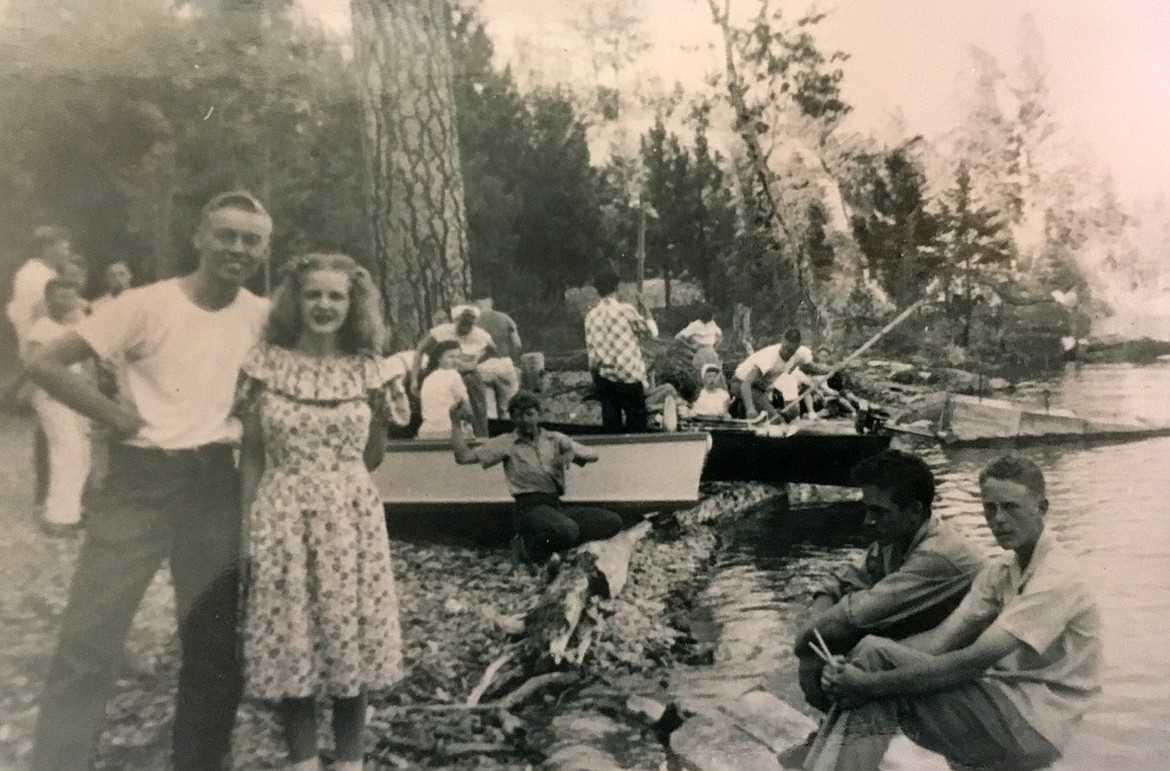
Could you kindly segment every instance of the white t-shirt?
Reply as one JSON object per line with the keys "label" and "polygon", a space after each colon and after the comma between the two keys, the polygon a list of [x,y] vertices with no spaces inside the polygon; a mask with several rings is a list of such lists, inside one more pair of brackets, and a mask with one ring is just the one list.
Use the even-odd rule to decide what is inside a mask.
{"label": "white t-shirt", "polygon": [[720,327],[714,320],[707,322],[694,320],[677,334],[676,338],[689,340],[695,345],[699,347],[707,346],[714,347],[722,340],[723,334]]}
{"label": "white t-shirt", "polygon": [[217,311],[204,310],[187,297],[177,278],[126,291],[101,307],[74,328],[100,358],[117,362],[119,398],[131,405],[147,424],[127,444],[164,449],[186,449],[210,443],[239,441],[240,423],[230,416],[239,368],[249,350],[257,343],[268,315],[269,302],[242,288],[232,304]]}
{"label": "white t-shirt", "polygon": [[758,369],[763,376],[765,382],[772,382],[780,375],[813,361],[812,350],[806,346],[799,346],[787,360],[780,355],[781,344],[775,344],[761,349],[748,357],[738,365],[734,372],[734,376],[740,380],[746,380],[753,368]]}
{"label": "white t-shirt", "polygon": [[709,390],[704,388],[691,406],[692,412],[696,415],[711,417],[721,417],[726,416],[731,396],[727,390],[720,388]]}
{"label": "white t-shirt", "polygon": [[15,331],[18,344],[22,352],[33,324],[39,318],[47,314],[44,298],[45,285],[58,274],[53,268],[38,259],[30,259],[20,266],[14,275],[11,298],[6,308],[6,314]]}
{"label": "white t-shirt", "polygon": [[486,348],[493,345],[491,335],[485,330],[479,327],[474,327],[465,335],[458,335],[455,323],[446,323],[434,327],[429,334],[437,342],[453,340],[460,344],[460,369],[471,369],[478,363]]}
{"label": "white t-shirt", "polygon": [[418,438],[444,438],[450,435],[451,427],[450,410],[453,405],[468,398],[468,392],[459,371],[454,369],[437,369],[427,376],[422,383],[419,396],[421,413],[423,420],[418,432]]}

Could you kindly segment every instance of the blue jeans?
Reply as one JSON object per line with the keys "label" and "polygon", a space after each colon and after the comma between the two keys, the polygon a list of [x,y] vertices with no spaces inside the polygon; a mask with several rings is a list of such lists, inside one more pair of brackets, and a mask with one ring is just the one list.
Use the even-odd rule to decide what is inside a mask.
{"label": "blue jeans", "polygon": [[174,766],[180,771],[221,769],[230,755],[231,736],[242,687],[237,637],[240,519],[238,479],[230,445],[209,445],[191,450],[165,451],[114,445],[110,450],[108,478],[96,509],[87,519],[86,534],[64,615],[58,645],[41,698],[32,767],[36,771],[85,771],[103,726],[127,632],[146,589],[163,561],[168,559],[175,588],[178,626],[182,652],[173,735]]}

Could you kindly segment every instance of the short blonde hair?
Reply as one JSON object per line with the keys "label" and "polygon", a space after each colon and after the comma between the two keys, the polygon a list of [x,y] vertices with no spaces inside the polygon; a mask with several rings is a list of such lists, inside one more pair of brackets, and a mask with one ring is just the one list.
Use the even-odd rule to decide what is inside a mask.
{"label": "short blonde hair", "polygon": [[283,278],[274,295],[272,308],[265,331],[265,338],[270,344],[288,348],[296,347],[302,330],[299,297],[305,276],[310,272],[322,270],[342,272],[349,277],[350,305],[348,313],[338,333],[338,346],[342,353],[380,356],[386,336],[380,296],[368,271],[347,255],[336,253],[313,253],[296,257],[286,263],[283,269]]}

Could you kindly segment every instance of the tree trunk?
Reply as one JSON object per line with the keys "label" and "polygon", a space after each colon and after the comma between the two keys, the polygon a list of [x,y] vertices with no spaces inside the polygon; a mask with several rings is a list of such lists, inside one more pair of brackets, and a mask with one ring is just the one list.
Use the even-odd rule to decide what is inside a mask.
{"label": "tree trunk", "polygon": [[446,0],[352,0],[358,82],[364,112],[369,216],[372,224],[374,267],[386,305],[395,348],[411,347],[430,326],[432,315],[466,299],[471,288],[462,179],[457,138],[449,40],[451,15]]}

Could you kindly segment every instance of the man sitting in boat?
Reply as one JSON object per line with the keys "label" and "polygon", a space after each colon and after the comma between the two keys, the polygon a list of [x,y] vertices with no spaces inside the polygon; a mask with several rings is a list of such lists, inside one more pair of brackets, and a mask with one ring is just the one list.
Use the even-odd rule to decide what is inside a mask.
{"label": "man sitting in boat", "polygon": [[859,463],[852,472],[853,482],[861,487],[865,511],[865,525],[875,539],[859,562],[845,567],[831,580],[814,591],[810,622],[796,637],[795,650],[799,660],[799,682],[809,704],[825,712],[831,704],[821,687],[823,663],[811,645],[819,632],[832,653],[846,653],[867,634],[879,634],[896,640],[935,627],[957,606],[984,564],[981,555],[958,533],[931,514],[936,482],[926,462],[911,453],[887,449]]}
{"label": "man sitting in boat", "polygon": [[[502,463],[509,490],[515,500],[512,524],[518,538],[521,554],[527,561],[542,562],[553,554],[592,540],[607,538],[619,532],[624,524],[616,512],[593,507],[563,506],[561,500],[565,490],[565,474],[569,463],[583,466],[598,460],[597,454],[561,433],[541,428],[539,422],[541,405],[538,397],[529,391],[520,391],[509,402],[508,411],[515,428],[514,432],[492,438],[474,448],[469,446],[461,431],[452,428],[451,441],[456,462],[462,465],[479,464],[486,469]],[[465,409],[456,404],[451,411],[453,426],[458,425]]]}
{"label": "man sitting in boat", "polygon": [[703,365],[701,373],[703,387],[695,401],[690,406],[690,413],[696,417],[719,418],[728,418],[728,409],[731,399],[729,392],[721,386],[722,373],[719,364],[709,363]]}
{"label": "man sitting in boat", "polygon": [[991,462],[979,476],[984,515],[996,541],[1007,552],[988,563],[959,607],[936,628],[899,642],[867,636],[847,657],[836,657],[823,674],[823,689],[836,705],[806,759],[805,769],[877,770],[893,734],[900,729],[915,742],[964,767],[1038,769],[1052,764],[1098,691],[1101,666],[1100,620],[1097,606],[1075,564],[1044,526],[1048,505],[1042,471],[1028,459],[1009,455]]}
{"label": "man sitting in boat", "polygon": [[734,377],[739,383],[737,391],[744,418],[753,419],[762,411],[772,417],[778,416],[785,403],[784,398],[774,387],[777,379],[784,375],[791,375],[813,362],[812,351],[806,346],[801,345],[801,334],[799,328],[786,330],[780,343],[764,347],[744,359],[735,369]]}

